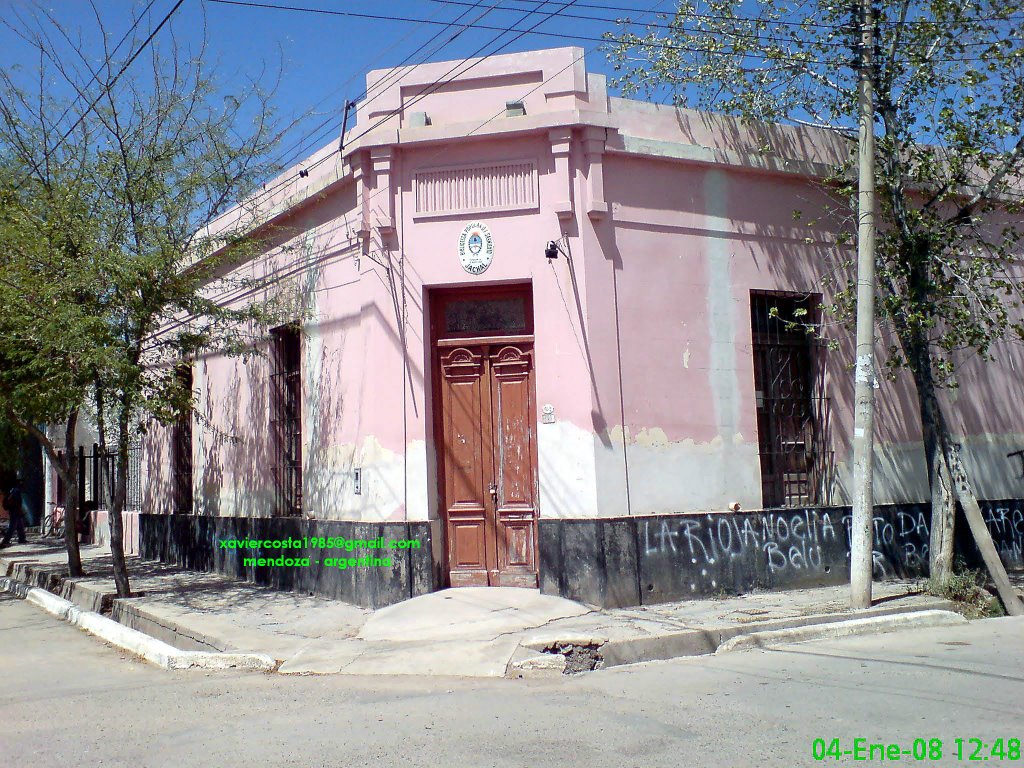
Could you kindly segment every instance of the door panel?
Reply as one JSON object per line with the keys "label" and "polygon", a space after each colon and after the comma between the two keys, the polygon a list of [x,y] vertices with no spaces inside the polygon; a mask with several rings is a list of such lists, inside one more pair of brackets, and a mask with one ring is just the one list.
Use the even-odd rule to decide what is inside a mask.
{"label": "door panel", "polygon": [[536,586],[535,537],[535,421],[531,386],[532,346],[523,344],[491,348],[491,378],[493,429],[495,447],[496,515],[498,568],[497,583],[507,586]]}
{"label": "door panel", "polygon": [[438,350],[441,395],[442,485],[447,524],[449,580],[452,586],[489,585],[536,587],[536,422],[532,375],[532,343],[504,344],[493,343]]}
{"label": "door panel", "polygon": [[453,575],[453,586],[488,585],[488,565],[496,559],[488,542],[494,539],[487,529],[494,527],[487,517],[486,501],[490,472],[490,433],[482,427],[489,419],[489,395],[484,376],[486,363],[481,350],[455,348],[442,357],[443,394],[444,484],[449,547],[449,567]]}

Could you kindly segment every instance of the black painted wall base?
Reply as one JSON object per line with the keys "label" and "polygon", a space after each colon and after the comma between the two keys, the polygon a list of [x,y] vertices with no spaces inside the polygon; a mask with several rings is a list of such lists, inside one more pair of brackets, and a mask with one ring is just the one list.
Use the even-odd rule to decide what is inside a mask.
{"label": "black painted wall base", "polygon": [[[687,515],[674,514],[602,519],[540,519],[539,526],[540,591],[603,607],[622,607],[743,593],[756,589],[788,589],[848,583],[850,507]],[[282,590],[303,592],[378,608],[439,589],[443,582],[438,565],[442,541],[433,542],[430,523],[365,523],[284,518],[255,518],[144,514],[140,516],[140,555],[200,571],[213,571]],[[874,523],[874,577],[927,577],[931,511],[927,503],[876,507]],[[304,549],[254,551],[220,548],[219,540],[305,538],[421,540],[421,549],[353,552]],[[1006,568],[1024,570],[1024,500],[982,502],[982,510]],[[392,566],[339,568],[314,563],[327,557],[357,557],[391,555]],[[957,549],[969,565],[979,568],[982,562],[960,512],[957,523]],[[242,558],[282,556],[311,559],[309,567],[245,565]]]}
{"label": "black painted wall base", "polygon": [[[200,571],[212,571],[285,591],[294,591],[347,601],[364,607],[378,608],[434,591],[439,587],[439,573],[433,561],[430,523],[426,522],[364,523],[341,521],[317,521],[298,518],[261,518],[142,514],[140,518],[140,556]],[[249,550],[224,548],[218,542],[232,540],[274,540],[328,538],[369,541],[381,537],[385,540],[420,540],[420,549],[379,550],[330,550],[315,548]],[[391,566],[359,566],[342,569],[324,564],[326,558],[389,557]],[[281,556],[294,559],[309,558],[309,566],[259,566],[244,563],[244,558],[276,558]]]}
{"label": "black painted wall base", "polygon": [[[661,515],[603,519],[541,519],[539,523],[540,591],[604,607],[622,607],[749,592],[754,589],[792,589],[841,584],[849,581],[850,507],[685,515]],[[874,521],[874,578],[927,577],[930,528],[930,505],[924,504],[877,506]],[[988,526],[1007,569],[1024,569],[1024,500],[982,502]],[[960,512],[957,523],[957,549],[968,564],[978,568],[982,562]]]}

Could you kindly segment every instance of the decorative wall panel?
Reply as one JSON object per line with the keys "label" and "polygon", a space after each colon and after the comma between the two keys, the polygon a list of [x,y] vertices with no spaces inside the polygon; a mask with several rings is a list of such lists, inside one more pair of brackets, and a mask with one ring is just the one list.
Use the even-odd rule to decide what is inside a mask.
{"label": "decorative wall panel", "polygon": [[532,160],[520,160],[480,165],[426,169],[415,174],[414,192],[415,196],[415,217],[423,217],[530,209],[538,207],[537,164]]}

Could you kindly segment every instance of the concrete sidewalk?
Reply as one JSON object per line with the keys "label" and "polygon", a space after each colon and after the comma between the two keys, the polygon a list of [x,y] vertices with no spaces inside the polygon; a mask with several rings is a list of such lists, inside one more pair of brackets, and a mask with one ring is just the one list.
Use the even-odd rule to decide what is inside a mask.
{"label": "concrete sidewalk", "polygon": [[265,655],[274,659],[283,674],[401,674],[517,677],[560,674],[649,660],[706,654],[731,648],[964,621],[949,611],[951,603],[923,594],[919,581],[875,583],[875,607],[854,613],[847,608],[848,587],[843,586],[605,610],[526,589],[504,588],[451,588],[374,611],[323,598],[275,591],[214,574],[192,572],[130,557],[131,584],[139,597],[115,601],[109,550],[83,545],[82,552],[87,578],[66,579],[66,555],[59,544],[33,541],[0,551],[0,574],[26,585],[44,588],[86,610],[96,612],[181,650]]}

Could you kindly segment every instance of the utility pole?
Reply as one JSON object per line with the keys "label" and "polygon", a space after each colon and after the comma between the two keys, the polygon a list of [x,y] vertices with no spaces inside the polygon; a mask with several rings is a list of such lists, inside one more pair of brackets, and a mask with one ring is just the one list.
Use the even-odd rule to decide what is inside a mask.
{"label": "utility pole", "polygon": [[858,200],[858,239],[855,404],[854,433],[853,512],[850,560],[851,606],[856,609],[869,608],[872,602],[873,452],[874,391],[875,375],[874,352],[875,241],[875,175],[873,67],[874,39],[874,18],[872,0],[853,0],[859,3],[859,173]]}

